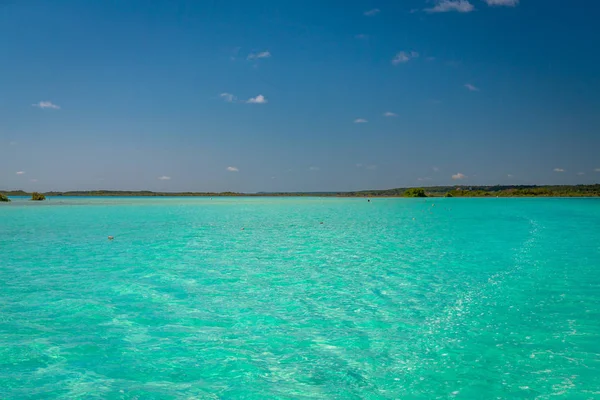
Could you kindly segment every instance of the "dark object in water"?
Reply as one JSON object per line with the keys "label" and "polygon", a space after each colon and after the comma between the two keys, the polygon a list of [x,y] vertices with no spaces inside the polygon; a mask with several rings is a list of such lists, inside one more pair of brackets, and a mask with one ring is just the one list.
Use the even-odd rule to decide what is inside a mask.
{"label": "dark object in water", "polygon": [[33,191],[31,200],[36,201],[41,201],[46,200],[46,198],[43,194],[36,192],[34,192]]}
{"label": "dark object in water", "polygon": [[108,240],[113,240],[114,238],[114,236],[108,236]]}
{"label": "dark object in water", "polygon": [[322,220],[320,223],[321,224],[323,224]]}
{"label": "dark object in water", "polygon": [[370,202],[370,199],[368,199],[368,202]]}

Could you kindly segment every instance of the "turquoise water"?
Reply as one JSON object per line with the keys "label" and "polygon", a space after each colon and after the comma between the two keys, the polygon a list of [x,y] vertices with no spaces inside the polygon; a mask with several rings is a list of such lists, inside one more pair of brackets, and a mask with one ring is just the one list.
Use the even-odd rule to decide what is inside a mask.
{"label": "turquoise water", "polygon": [[0,206],[0,398],[13,399],[495,399],[600,399],[600,199],[373,199],[255,198],[53,198],[41,204],[20,199]]}

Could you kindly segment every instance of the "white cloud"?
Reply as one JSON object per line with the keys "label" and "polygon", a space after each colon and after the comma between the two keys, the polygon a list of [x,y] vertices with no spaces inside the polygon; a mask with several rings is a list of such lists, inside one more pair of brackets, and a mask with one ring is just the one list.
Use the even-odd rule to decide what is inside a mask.
{"label": "white cloud", "polygon": [[518,5],[519,4],[519,0],[483,0],[490,6],[503,6],[514,7]]}
{"label": "white cloud", "polygon": [[439,0],[434,7],[425,9],[426,12],[433,13],[439,13],[456,11],[457,12],[466,13],[470,12],[474,10],[474,6],[467,0]]}
{"label": "white cloud", "polygon": [[265,104],[268,102],[266,98],[263,95],[259,94],[259,95],[253,98],[248,99],[247,102],[247,103],[254,104]]}
{"label": "white cloud", "polygon": [[468,89],[470,91],[479,91],[480,89],[475,86],[471,84],[468,83],[463,86]]}
{"label": "white cloud", "polygon": [[380,13],[380,10],[376,8],[365,12],[364,13],[365,16],[374,16]]}
{"label": "white cloud", "polygon": [[393,58],[392,63],[395,64],[404,63],[409,61],[410,59],[410,58],[404,51],[397,53],[395,57]]}
{"label": "white cloud", "polygon": [[417,178],[418,181],[428,181],[433,179],[429,177],[424,177],[422,178]]}
{"label": "white cloud", "polygon": [[29,179],[31,180],[29,181],[34,183],[39,181],[36,179]]}
{"label": "white cloud", "polygon": [[219,95],[224,101],[228,102],[232,102],[236,101],[237,97],[232,94],[225,92]]}
{"label": "white cloud", "polygon": [[507,177],[511,178],[514,176],[511,174],[507,174]]}
{"label": "white cloud", "polygon": [[239,169],[237,167],[229,166],[226,169],[227,171],[232,172],[239,172]]}
{"label": "white cloud", "polygon": [[309,167],[309,170],[312,171],[319,171],[320,169],[321,168],[314,166]]}
{"label": "white cloud", "polygon": [[586,174],[583,172],[579,172],[578,171],[577,175],[581,176]]}
{"label": "white cloud", "polygon": [[56,105],[49,101],[41,101],[38,103],[32,104],[32,106],[41,108],[42,109],[48,109],[46,108],[53,109],[60,109],[60,106]]}
{"label": "white cloud", "polygon": [[20,171],[16,172],[16,175],[24,175],[25,173],[25,171]]}
{"label": "white cloud", "polygon": [[433,166],[432,169],[434,172],[438,172],[439,170],[439,168],[435,166]]}
{"label": "white cloud", "polygon": [[600,168],[597,168],[593,170],[596,172],[600,172]]}
{"label": "white cloud", "polygon": [[452,175],[452,179],[454,180],[458,180],[465,179],[466,177],[465,175],[461,173],[457,173],[457,174]]}
{"label": "white cloud", "polygon": [[565,172],[565,170],[561,168],[556,168],[555,167],[554,172],[561,172],[559,173]]}
{"label": "white cloud", "polygon": [[354,123],[367,123],[368,121],[366,119],[358,118],[354,120]]}
{"label": "white cloud", "polygon": [[268,51],[264,51],[262,52],[254,53],[250,53],[247,58],[249,60],[265,58],[269,58],[271,57],[271,53]]}
{"label": "white cloud", "polygon": [[419,53],[414,51],[409,52],[401,51],[399,51],[391,61],[393,65],[397,65],[402,63],[406,63],[412,59],[417,58],[419,57]]}
{"label": "white cloud", "polygon": [[398,115],[395,113],[391,112],[387,111],[389,112],[385,112],[383,115],[383,116],[388,117],[395,117]]}
{"label": "white cloud", "polygon": [[169,180],[172,178],[169,176],[161,176],[156,179],[163,180]]}

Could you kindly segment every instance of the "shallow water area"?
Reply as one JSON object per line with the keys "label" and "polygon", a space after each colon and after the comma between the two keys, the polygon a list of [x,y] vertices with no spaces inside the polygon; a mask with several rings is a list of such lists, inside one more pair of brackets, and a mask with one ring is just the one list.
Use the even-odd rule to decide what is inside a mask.
{"label": "shallow water area", "polygon": [[50,197],[46,202],[32,202],[20,197],[0,207],[0,399],[177,399],[202,398],[431,399],[600,398],[600,199],[438,199],[373,199],[234,197],[222,198]]}

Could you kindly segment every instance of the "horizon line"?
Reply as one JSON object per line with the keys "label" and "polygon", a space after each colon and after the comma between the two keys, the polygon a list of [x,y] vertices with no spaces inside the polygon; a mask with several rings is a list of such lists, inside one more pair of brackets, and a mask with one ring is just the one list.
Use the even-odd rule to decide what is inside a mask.
{"label": "horizon line", "polygon": [[[225,191],[191,191],[187,190],[179,191],[156,191],[144,189],[137,190],[117,189],[99,189],[77,190],[52,190],[41,192],[43,194],[58,193],[56,194],[73,193],[106,192],[121,193],[143,193],[166,194],[180,194],[184,193],[191,194],[223,194],[228,193],[240,195],[248,194],[249,195],[272,194],[324,194],[374,192],[416,188],[428,189],[437,188],[461,188],[470,187],[474,188],[491,187],[519,188],[526,187],[566,187],[589,186],[600,185],[600,183],[592,183],[590,184],[530,184],[508,185],[501,184],[455,185],[410,186],[396,187],[381,189],[369,189],[349,190],[341,191],[337,190],[333,191],[270,191],[240,192],[227,190]],[[30,194],[37,191],[29,191],[21,189],[13,189],[9,190],[0,190],[0,193],[21,192]]]}

